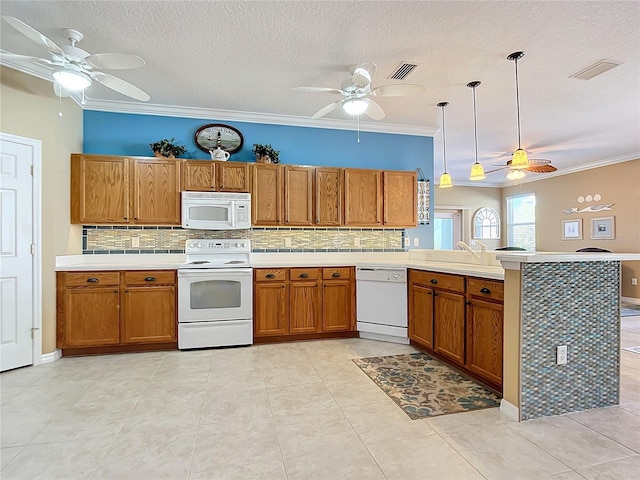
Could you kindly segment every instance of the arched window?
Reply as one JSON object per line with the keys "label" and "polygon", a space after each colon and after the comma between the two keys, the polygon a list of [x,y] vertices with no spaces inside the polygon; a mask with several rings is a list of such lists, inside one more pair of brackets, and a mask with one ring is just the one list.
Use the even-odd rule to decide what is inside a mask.
{"label": "arched window", "polygon": [[476,211],[473,218],[473,224],[474,228],[473,235],[474,239],[500,239],[500,221],[498,213],[494,209],[487,207],[483,207]]}

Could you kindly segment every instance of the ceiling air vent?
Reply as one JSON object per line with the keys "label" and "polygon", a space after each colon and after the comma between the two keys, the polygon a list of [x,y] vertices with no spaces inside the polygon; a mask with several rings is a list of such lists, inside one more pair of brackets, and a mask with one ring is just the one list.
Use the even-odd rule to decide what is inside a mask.
{"label": "ceiling air vent", "polygon": [[401,80],[405,79],[407,76],[419,66],[419,64],[415,64],[404,62],[399,65],[389,77],[387,77],[388,79]]}
{"label": "ceiling air vent", "polygon": [[585,80],[589,80],[621,64],[621,63],[603,59],[576,73],[570,76],[570,78],[575,78]]}

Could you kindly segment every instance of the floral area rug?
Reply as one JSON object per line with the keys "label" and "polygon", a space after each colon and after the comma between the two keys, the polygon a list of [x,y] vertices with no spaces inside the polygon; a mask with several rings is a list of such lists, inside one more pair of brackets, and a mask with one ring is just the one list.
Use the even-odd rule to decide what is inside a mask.
{"label": "floral area rug", "polygon": [[434,358],[423,353],[413,353],[400,355],[353,359],[354,363],[360,368],[412,419],[417,419],[499,406],[500,397],[469,378]]}

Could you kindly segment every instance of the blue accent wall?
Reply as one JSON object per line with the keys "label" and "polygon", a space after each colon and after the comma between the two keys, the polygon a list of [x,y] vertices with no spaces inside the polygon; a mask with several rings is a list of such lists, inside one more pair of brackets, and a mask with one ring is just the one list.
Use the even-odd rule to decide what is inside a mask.
{"label": "blue accent wall", "polygon": [[[244,140],[242,149],[231,156],[230,161],[242,161],[253,162],[255,158],[251,151],[253,143],[270,144],[280,152],[280,163],[287,164],[399,170],[415,170],[420,167],[427,178],[433,181],[433,137],[422,136],[361,132],[358,144],[356,131],[316,128],[206,119],[117,113],[85,110],[83,117],[83,153],[94,154],[148,156],[152,155],[149,144],[164,138],[175,138],[176,143],[187,147],[187,152],[182,158],[209,159],[209,155],[198,148],[194,141],[195,130],[206,124],[219,123],[233,126],[242,133]],[[420,237],[420,248],[433,248],[433,224],[406,230],[409,237]]]}

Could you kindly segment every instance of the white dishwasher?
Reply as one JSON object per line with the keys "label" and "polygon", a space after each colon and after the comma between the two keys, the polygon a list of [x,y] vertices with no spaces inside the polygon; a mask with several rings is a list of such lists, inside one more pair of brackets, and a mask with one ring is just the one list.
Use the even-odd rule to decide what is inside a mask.
{"label": "white dishwasher", "polygon": [[361,266],[356,268],[357,310],[357,328],[361,337],[371,339],[405,344],[409,344],[408,331],[407,298],[407,275],[406,268],[390,267]]}

